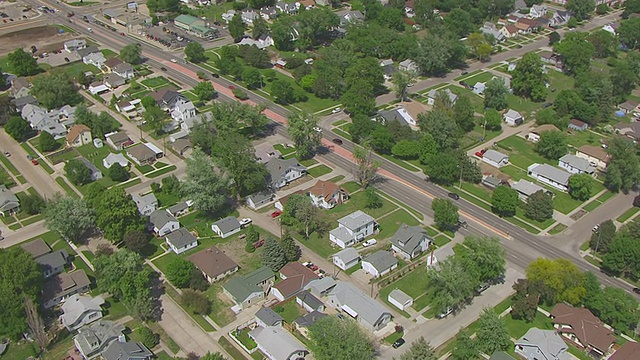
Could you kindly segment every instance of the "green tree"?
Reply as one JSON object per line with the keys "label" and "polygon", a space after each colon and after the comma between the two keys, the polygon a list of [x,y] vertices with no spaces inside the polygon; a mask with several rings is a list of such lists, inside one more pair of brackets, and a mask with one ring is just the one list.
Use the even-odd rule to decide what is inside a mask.
{"label": "green tree", "polygon": [[459,133],[457,126],[447,111],[436,109],[430,112],[421,114],[418,115],[418,124],[421,130],[428,133],[432,136],[440,151],[443,151],[457,147],[458,143]]}
{"label": "green tree", "polygon": [[468,251],[461,255],[461,261],[465,270],[472,278],[476,286],[493,282],[503,277],[506,272],[506,267],[505,252],[500,243],[499,239],[494,237],[493,238],[469,236],[465,238],[463,244]]}
{"label": "green tree", "polygon": [[473,291],[478,285],[477,279],[474,279],[472,274],[465,269],[464,264],[460,259],[452,257],[439,262],[440,266],[438,270],[436,267],[428,267],[426,277],[427,288],[433,289],[433,299],[431,304],[436,313],[444,313],[448,308],[456,309],[463,304],[465,300],[473,295]]}
{"label": "green tree", "polygon": [[483,126],[485,126],[487,130],[491,130],[496,131],[500,130],[502,126],[502,115],[495,109],[490,108],[485,111],[484,118],[484,122]]}
{"label": "green tree", "polygon": [[422,162],[426,164],[425,172],[430,180],[436,184],[449,185],[457,181],[460,175],[460,169],[459,169],[456,156],[450,152],[446,152],[435,155],[430,155],[425,158],[426,161]]}
{"label": "green tree", "polygon": [[153,13],[162,12],[178,12],[180,9],[180,0],[151,0],[147,2],[147,6],[149,10]]}
{"label": "green tree", "polygon": [[572,76],[587,71],[589,68],[591,60],[595,52],[594,46],[586,40],[587,33],[573,32],[565,33],[565,37],[561,41],[554,45],[554,51],[562,57],[564,65],[564,71]]}
{"label": "green tree", "polygon": [[392,147],[391,152],[393,156],[402,159],[409,160],[413,160],[417,159],[420,155],[422,151],[421,145],[420,141],[414,140],[408,140],[404,139],[399,141]]}
{"label": "green tree", "polygon": [[546,85],[548,78],[544,71],[544,65],[538,53],[531,52],[524,55],[524,56],[512,73],[512,87],[515,94],[532,100],[538,102],[546,100],[547,90]]}
{"label": "green tree", "polygon": [[258,39],[260,36],[265,35],[269,35],[269,26],[267,22],[261,17],[258,17],[257,19],[253,21],[252,35],[253,39]]}
{"label": "green tree", "polygon": [[290,81],[284,80],[274,80],[271,85],[271,95],[275,98],[277,103],[282,104],[289,104],[294,103],[298,100],[296,92],[292,85]]}
{"label": "green tree", "polygon": [[376,105],[374,95],[373,87],[364,80],[356,80],[342,96],[340,99],[346,110],[356,116],[359,115],[364,115],[368,116],[374,113]]}
{"label": "green tree", "polygon": [[492,207],[493,211],[501,216],[511,216],[515,215],[516,209],[518,205],[519,200],[517,191],[507,186],[501,185],[494,190],[492,197]]}
{"label": "green tree", "polygon": [[380,163],[373,157],[373,153],[369,145],[365,142],[364,146],[359,146],[355,147],[352,153],[355,162],[357,166],[356,175],[357,182],[359,183],[362,188],[367,188],[377,177],[378,170]]}
{"label": "green tree", "polygon": [[252,253],[255,251],[254,243],[255,243],[260,240],[260,235],[259,233],[253,225],[251,225],[247,228],[246,235],[246,239],[245,251]]}
{"label": "green tree", "polygon": [[258,69],[254,68],[247,68],[242,72],[241,79],[246,83],[249,88],[258,88],[262,87],[263,82],[261,73]]}
{"label": "green tree", "polygon": [[561,40],[561,37],[557,31],[553,31],[550,35],[549,33],[549,41],[548,45],[551,46],[552,46],[557,43]]}
{"label": "green tree", "polygon": [[374,349],[372,341],[369,337],[356,322],[349,319],[343,319],[333,316],[328,316],[319,319],[316,323],[309,328],[310,349],[313,353],[315,358],[319,360],[368,360],[374,358]]}
{"label": "green tree", "polygon": [[274,45],[278,50],[283,51],[290,51],[294,50],[295,45],[294,41],[293,24],[294,18],[290,16],[281,16],[274,21],[271,27],[272,37],[274,41]]}
{"label": "green tree", "polygon": [[17,141],[20,142],[24,141],[33,135],[33,131],[28,122],[19,116],[11,116],[8,121],[4,128],[7,133],[8,134]]}
{"label": "green tree", "polygon": [[141,53],[142,55],[142,47],[135,43],[132,43],[125,46],[121,49],[119,57],[124,61],[128,63],[134,65],[142,63]]}
{"label": "green tree", "polygon": [[183,197],[193,200],[195,208],[206,213],[214,213],[222,208],[226,202],[228,181],[216,172],[214,165],[210,158],[199,149],[194,149],[191,158],[186,159],[186,180],[182,183],[181,192]]}
{"label": "green tree", "polygon": [[455,345],[451,352],[450,358],[454,360],[475,360],[481,358],[479,351],[477,347],[477,342],[471,339],[469,330],[465,328],[459,331],[456,337]]}
{"label": "green tree", "polygon": [[445,32],[431,36],[426,36],[418,39],[418,44],[415,48],[412,59],[416,62],[420,69],[422,74],[428,76],[432,76],[445,74],[451,67],[456,67],[461,65],[466,57],[467,53],[466,46],[457,38],[453,35]]}
{"label": "green tree", "polygon": [[610,245],[608,251],[603,257],[602,268],[609,273],[616,275],[622,275],[637,278],[640,274],[640,255],[640,243],[637,238],[626,231],[621,231]]}
{"label": "green tree", "polygon": [[608,251],[611,244],[614,240],[616,236],[617,229],[613,221],[609,219],[599,224],[598,232],[593,232],[589,243],[589,247],[597,253],[606,254]]}
{"label": "green tree", "polygon": [[54,138],[51,134],[45,131],[41,131],[39,136],[38,139],[38,146],[41,152],[49,152],[55,150],[60,147],[60,145]]}
{"label": "green tree", "polygon": [[447,230],[452,228],[458,223],[459,219],[458,207],[453,204],[450,200],[437,198],[432,201],[432,209],[434,213],[434,220],[439,229],[443,230]]}
{"label": "green tree", "polygon": [[191,280],[191,275],[195,267],[192,262],[182,258],[176,258],[167,265],[167,269],[165,274],[170,282],[177,287],[182,288],[188,288]]}
{"label": "green tree", "polygon": [[96,224],[101,229],[104,236],[106,238],[115,244],[120,243],[123,239],[124,235],[133,231],[143,231],[146,226],[146,219],[143,219],[139,213],[137,206],[129,194],[128,195],[122,187],[113,187],[103,192],[100,201],[94,204],[94,208],[96,215]]}
{"label": "green tree", "polygon": [[296,242],[294,238],[286,231],[280,242],[280,245],[283,251],[287,262],[291,262],[299,260],[302,254],[302,251],[300,247]]}
{"label": "green tree", "polygon": [[189,309],[189,310],[195,314],[204,315],[208,315],[211,311],[211,302],[207,296],[203,293],[199,291],[195,291],[190,289],[184,289],[182,292],[181,301],[182,305]]}
{"label": "green tree", "polygon": [[593,178],[588,174],[573,174],[569,179],[569,193],[572,198],[582,201],[588,200],[591,196],[593,185]]}
{"label": "green tree", "polygon": [[246,26],[242,20],[241,13],[237,12],[233,17],[229,23],[228,27],[231,36],[235,42],[239,42],[243,37],[246,30]]}
{"label": "green tree", "polygon": [[470,97],[463,95],[464,96],[459,96],[456,102],[453,106],[453,117],[456,123],[463,133],[467,133],[473,130],[475,126],[475,110],[470,98]]}
{"label": "green tree", "polygon": [[56,196],[47,203],[43,212],[47,228],[60,234],[66,240],[77,242],[83,233],[94,226],[95,217],[93,211],[85,200],[74,197],[64,197]]}
{"label": "green tree", "polygon": [[124,246],[129,250],[133,252],[140,253],[149,245],[150,239],[147,233],[138,230],[134,230],[125,234],[123,240]]}
{"label": "green tree", "polygon": [[604,30],[599,30],[589,34],[587,37],[587,41],[589,41],[594,47],[595,53],[595,57],[600,58],[606,58],[615,54],[617,50],[618,42],[615,36],[609,32]]}
{"label": "green tree", "polygon": [[92,181],[91,176],[91,170],[81,161],[77,159],[71,159],[65,164],[64,169],[66,177],[75,185],[84,185]]}
{"label": "green tree", "polygon": [[306,159],[312,157],[317,149],[320,145],[322,134],[317,131],[319,118],[315,115],[306,113],[294,113],[288,116],[287,129],[296,149],[296,153],[300,159]]}
{"label": "green tree", "polygon": [[409,94],[409,85],[414,81],[415,75],[411,73],[403,71],[398,71],[393,73],[392,80],[393,85],[394,85],[393,89],[398,99],[403,101],[408,98]]}
{"label": "green tree", "polygon": [[478,33],[473,33],[468,36],[467,41],[469,45],[473,52],[480,61],[485,61],[490,56],[492,49],[491,43],[488,43],[487,39],[484,34]]}
{"label": "green tree", "polygon": [[541,297],[549,304],[565,301],[575,305],[580,303],[586,292],[583,283],[583,274],[577,266],[569,260],[565,259],[557,259],[553,260],[540,258],[528,265],[526,272],[527,280],[532,283],[539,283],[543,285],[545,290],[541,292]]}
{"label": "green tree", "polygon": [[479,350],[486,354],[492,354],[498,351],[506,351],[511,345],[510,335],[507,330],[505,323],[493,309],[485,308],[479,318],[478,321],[479,326],[476,332],[476,342]]}
{"label": "green tree", "polygon": [[571,11],[573,17],[581,20],[589,18],[591,14],[595,8],[595,0],[568,0],[566,7],[567,10]]}
{"label": "green tree", "polygon": [[40,213],[45,206],[45,202],[40,195],[36,193],[32,195],[27,195],[21,198],[20,199],[20,207],[23,212],[30,215],[35,215]]}
{"label": "green tree", "polygon": [[528,197],[525,208],[525,216],[530,219],[541,222],[545,221],[553,217],[553,212],[554,208],[553,203],[553,196],[549,194],[542,190],[541,190],[533,194]]}
{"label": "green tree", "polygon": [[383,205],[383,201],[378,192],[374,187],[369,187],[365,189],[365,208],[370,209],[374,209],[381,208]]}
{"label": "green tree", "polygon": [[437,358],[435,351],[431,345],[421,336],[416,340],[412,342],[409,350],[408,350],[400,356],[400,360],[418,360],[416,359],[425,360],[436,360]]}
{"label": "green tree", "polygon": [[627,192],[636,185],[640,180],[640,161],[636,153],[636,145],[622,138],[614,137],[608,142],[607,152],[611,158],[605,177],[604,183],[607,188],[612,191],[617,192],[621,190]]}
{"label": "green tree", "polygon": [[484,107],[493,109],[498,110],[502,110],[508,107],[506,97],[509,92],[509,90],[505,84],[503,78],[495,77],[486,83],[486,87],[484,93]]}
{"label": "green tree", "polygon": [[565,133],[558,131],[544,131],[540,134],[540,138],[535,147],[536,152],[546,158],[552,160],[557,160],[568,152],[567,143],[567,136]]}
{"label": "green tree", "polygon": [[10,67],[15,75],[21,77],[25,76],[29,76],[37,74],[40,70],[37,63],[36,59],[32,57],[29,53],[25,52],[22,48],[17,48],[14,52],[7,54],[7,60]]}
{"label": "green tree", "polygon": [[522,319],[527,322],[531,322],[535,319],[537,312],[537,308],[541,300],[541,295],[540,290],[542,284],[532,282],[526,279],[519,279],[513,284],[512,288],[516,291],[512,298],[512,305],[511,316],[515,319]]}
{"label": "green tree", "polygon": [[207,101],[213,99],[217,93],[213,86],[211,82],[207,81],[201,81],[193,88],[193,92],[197,95],[199,100],[203,101]]}
{"label": "green tree", "polygon": [[622,21],[619,28],[617,30],[620,42],[626,46],[631,49],[636,49],[639,45],[638,43],[640,39],[640,21],[636,18],[629,18],[629,19]]}
{"label": "green tree", "polygon": [[80,102],[82,98],[69,77],[65,72],[55,72],[57,73],[46,74],[38,77],[33,81],[33,85],[31,89],[30,94],[37,98],[40,104],[48,109],[58,108],[64,105],[74,105]]}
{"label": "green tree", "polygon": [[263,246],[262,257],[262,264],[268,267],[275,272],[278,272],[287,262],[286,254],[281,244],[272,237],[268,237],[265,242]]}
{"label": "green tree", "polygon": [[142,342],[148,349],[152,349],[159,344],[160,339],[159,335],[155,333],[147,327],[145,326],[141,326],[140,328],[136,329],[141,337],[142,338]]}
{"label": "green tree", "polygon": [[115,162],[108,170],[108,174],[110,178],[114,181],[119,182],[123,182],[128,180],[130,176],[130,175],[126,168],[122,167],[119,163]]}
{"label": "green tree", "polygon": [[226,359],[221,353],[217,352],[213,353],[208,352],[205,355],[200,357],[200,360],[226,360]]}
{"label": "green tree", "polygon": [[209,288],[209,284],[210,285],[208,281],[205,277],[202,271],[201,271],[195,267],[194,267],[191,273],[191,275],[189,283],[189,288],[199,291],[205,291]]}
{"label": "green tree", "polygon": [[203,62],[207,60],[203,46],[197,41],[192,41],[187,44],[184,51],[186,56],[187,60],[193,63],[198,63]]}

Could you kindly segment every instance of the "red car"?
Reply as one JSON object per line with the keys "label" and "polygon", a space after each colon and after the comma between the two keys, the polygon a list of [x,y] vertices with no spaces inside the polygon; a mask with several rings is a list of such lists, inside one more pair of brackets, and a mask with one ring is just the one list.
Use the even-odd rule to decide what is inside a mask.
{"label": "red car", "polygon": [[121,36],[125,36],[127,35],[123,32],[121,32],[120,34]]}
{"label": "red car", "polygon": [[36,159],[32,159],[31,161],[33,165],[39,165],[39,163]]}
{"label": "red car", "polygon": [[314,271],[315,271],[319,269],[320,268],[316,265],[313,265],[309,268]]}
{"label": "red car", "polygon": [[482,158],[484,154],[486,151],[486,149],[484,149],[475,153],[476,156]]}
{"label": "red car", "polygon": [[254,248],[256,248],[256,249],[264,245],[265,241],[265,239],[262,239],[258,241],[253,244]]}
{"label": "red car", "polygon": [[273,212],[271,214],[272,219],[273,218],[275,218],[281,215],[283,211],[277,210]]}
{"label": "red car", "polygon": [[233,90],[236,88],[232,85],[229,85],[229,89]]}

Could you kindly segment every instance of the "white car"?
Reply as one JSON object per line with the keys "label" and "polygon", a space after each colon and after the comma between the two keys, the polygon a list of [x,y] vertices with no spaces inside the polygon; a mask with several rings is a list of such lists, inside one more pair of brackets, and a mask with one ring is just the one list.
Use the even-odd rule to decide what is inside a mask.
{"label": "white car", "polygon": [[342,109],[338,107],[338,108],[333,109],[331,113],[334,114],[339,113]]}
{"label": "white car", "polygon": [[241,226],[245,226],[251,223],[252,223],[252,219],[250,218],[244,218],[239,221],[239,222]]}
{"label": "white car", "polygon": [[448,307],[444,312],[437,315],[438,318],[441,319],[446,317],[453,312],[453,308],[452,307]]}
{"label": "white car", "polygon": [[87,28],[87,30],[90,34],[91,33],[93,32],[92,28]]}
{"label": "white car", "polygon": [[172,63],[177,63],[177,59],[173,58],[170,60]]}
{"label": "white car", "polygon": [[600,227],[599,223],[598,225],[595,225],[592,229],[593,232],[596,233],[599,231]]}
{"label": "white car", "polygon": [[375,239],[371,239],[369,240],[368,240],[364,242],[363,241],[363,246],[366,247],[372,246],[376,244],[377,242],[377,240]]}
{"label": "white car", "polygon": [[321,131],[323,130],[319,127],[314,127],[313,130],[319,133],[323,132]]}

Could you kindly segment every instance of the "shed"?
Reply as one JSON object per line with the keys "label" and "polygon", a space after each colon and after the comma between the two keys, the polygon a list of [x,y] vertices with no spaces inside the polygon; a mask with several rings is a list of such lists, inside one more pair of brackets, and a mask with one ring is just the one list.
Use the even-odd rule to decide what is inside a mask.
{"label": "shed", "polygon": [[389,293],[387,300],[392,304],[398,308],[403,311],[409,307],[413,304],[413,298],[408,295],[401,290],[396,288]]}

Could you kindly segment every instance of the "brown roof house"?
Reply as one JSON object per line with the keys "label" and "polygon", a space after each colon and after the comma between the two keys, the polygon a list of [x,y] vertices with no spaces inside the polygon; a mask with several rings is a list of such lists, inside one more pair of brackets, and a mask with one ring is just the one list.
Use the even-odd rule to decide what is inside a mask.
{"label": "brown roof house", "polygon": [[577,119],[572,119],[569,124],[568,127],[569,129],[579,131],[584,131],[588,129],[588,124],[584,122]]}
{"label": "brown roof house", "polygon": [[623,114],[629,114],[637,111],[638,107],[640,104],[636,101],[630,100],[628,100],[618,105],[619,110],[623,112],[625,113]]}
{"label": "brown roof house", "polygon": [[635,360],[640,359],[640,343],[630,341],[623,344],[608,360]]}
{"label": "brown roof house", "polygon": [[81,124],[77,124],[72,126],[69,131],[66,137],[67,146],[74,147],[79,147],[91,143],[92,141],[91,129],[85,125]]}
{"label": "brown roof house", "polygon": [[610,157],[603,148],[596,146],[588,145],[584,145],[578,148],[575,155],[579,158],[587,160],[592,166],[596,167],[600,170],[605,170],[608,164]]}
{"label": "brown roof house", "polygon": [[80,269],[70,273],[63,273],[50,278],[44,283],[42,292],[43,298],[43,308],[48,309],[58,304],[67,298],[75,294],[84,293],[88,291],[91,283],[84,270]]}
{"label": "brown roof house", "polygon": [[278,300],[283,301],[294,296],[304,289],[305,286],[310,282],[319,278],[314,272],[305,266],[298,262],[291,262],[284,266],[280,271],[280,276],[283,280],[272,287],[272,293]]}
{"label": "brown roof house", "polygon": [[551,310],[551,316],[554,327],[559,334],[587,352],[593,354],[597,358],[607,355],[610,351],[617,338],[612,335],[613,330],[602,322],[586,308],[575,308],[564,303],[559,303]]}
{"label": "brown roof house", "polygon": [[283,211],[287,201],[291,196],[296,195],[300,195],[304,196],[306,191],[302,190],[298,190],[294,192],[283,197],[282,197],[276,201],[274,205],[277,210]]}
{"label": "brown roof house", "polygon": [[550,131],[560,131],[555,125],[549,124],[544,124],[532,130],[526,135],[526,139],[529,141],[536,143],[540,140],[540,137],[543,132]]}
{"label": "brown roof house", "polygon": [[330,209],[342,203],[349,198],[349,193],[343,188],[330,181],[318,180],[314,186],[310,189],[309,194],[315,206],[325,209]]}
{"label": "brown roof house", "polygon": [[105,135],[106,141],[113,149],[118,150],[123,150],[127,146],[128,146],[134,143],[125,132],[117,132]]}
{"label": "brown roof house", "polygon": [[143,143],[127,148],[126,153],[134,162],[141,166],[145,165],[149,165],[156,161],[156,153],[148,147]]}
{"label": "brown roof house", "polygon": [[535,29],[533,28],[539,27],[539,25],[535,20],[524,18],[519,18],[515,24],[515,26],[519,31],[520,33],[529,34]]}
{"label": "brown roof house", "polygon": [[209,283],[212,283],[234,273],[239,270],[239,265],[235,262],[223,252],[216,247],[213,246],[209,248],[192,255],[187,259],[190,261],[201,271]]}

